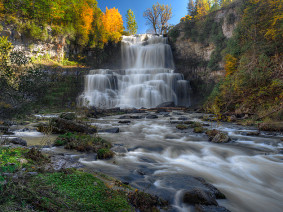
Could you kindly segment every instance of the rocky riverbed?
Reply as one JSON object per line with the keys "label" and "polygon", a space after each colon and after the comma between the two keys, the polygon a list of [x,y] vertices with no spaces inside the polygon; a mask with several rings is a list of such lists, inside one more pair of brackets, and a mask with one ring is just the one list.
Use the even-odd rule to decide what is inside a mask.
{"label": "rocky riverbed", "polygon": [[[282,153],[283,147],[282,132],[273,133],[261,131],[254,127],[241,126],[234,123],[215,122],[209,115],[180,110],[165,110],[111,111],[108,116],[102,117],[103,113],[88,114],[87,124],[97,127],[99,136],[111,142],[113,146],[111,150],[115,153],[114,158],[107,160],[97,160],[95,153],[79,153],[75,151],[66,150],[61,147],[48,147],[56,136],[36,132],[34,123],[30,123],[20,126],[12,126],[8,131],[15,133],[15,137],[20,137],[27,141],[27,145],[34,145],[34,140],[39,140],[45,137],[49,139],[42,151],[53,155],[58,166],[65,164],[76,167],[83,167],[87,170],[101,172],[116,178],[140,190],[157,195],[170,202],[172,211],[259,211],[280,211],[282,207],[282,194],[283,176]],[[51,116],[38,117],[39,122],[43,122]],[[56,113],[50,117],[56,117]]]}

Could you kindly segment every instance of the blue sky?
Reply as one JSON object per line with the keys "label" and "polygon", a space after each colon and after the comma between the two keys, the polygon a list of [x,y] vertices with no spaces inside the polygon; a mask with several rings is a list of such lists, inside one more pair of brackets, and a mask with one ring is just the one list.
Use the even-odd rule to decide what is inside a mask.
{"label": "blue sky", "polygon": [[143,18],[143,13],[146,9],[151,7],[154,4],[158,2],[161,4],[171,4],[173,17],[172,18],[169,22],[171,24],[175,24],[179,23],[180,19],[186,15],[187,13],[187,8],[186,10],[188,0],[98,0],[98,4],[102,11],[105,12],[106,5],[109,8],[114,8],[112,7],[118,8],[119,12],[122,14],[125,28],[126,26],[125,24],[126,20],[125,16],[128,9],[132,9],[135,15],[138,25],[138,34],[145,33],[149,26],[146,25],[146,21],[144,17]]}

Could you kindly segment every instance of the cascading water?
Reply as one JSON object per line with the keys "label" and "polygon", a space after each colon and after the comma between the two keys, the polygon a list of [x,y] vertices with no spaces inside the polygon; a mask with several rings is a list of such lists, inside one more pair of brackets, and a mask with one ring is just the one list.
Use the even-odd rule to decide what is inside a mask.
{"label": "cascading water", "polygon": [[127,108],[132,107],[139,108],[144,107],[148,108],[155,107],[164,102],[173,102],[179,106],[190,106],[189,89],[190,89],[189,82],[185,80],[182,74],[174,73],[174,63],[171,48],[167,43],[167,38],[162,36],[150,35],[146,35],[128,36],[124,36],[122,42],[122,62],[123,70],[116,71],[103,69],[91,70],[85,79],[85,88],[83,93],[79,98],[80,104],[84,106],[94,106],[102,108],[109,108],[116,107]]}

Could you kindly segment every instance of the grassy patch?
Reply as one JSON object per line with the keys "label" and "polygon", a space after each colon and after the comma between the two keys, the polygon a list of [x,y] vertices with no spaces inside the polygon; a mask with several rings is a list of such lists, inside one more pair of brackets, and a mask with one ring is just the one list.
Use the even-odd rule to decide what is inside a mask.
{"label": "grassy patch", "polygon": [[127,195],[121,191],[115,191],[108,188],[106,186],[102,181],[87,173],[71,170],[72,171],[56,173],[42,174],[35,177],[23,179],[16,182],[9,182],[1,193],[0,206],[1,211],[16,210],[25,211],[24,208],[31,208],[35,211],[131,211],[131,207],[127,201]]}

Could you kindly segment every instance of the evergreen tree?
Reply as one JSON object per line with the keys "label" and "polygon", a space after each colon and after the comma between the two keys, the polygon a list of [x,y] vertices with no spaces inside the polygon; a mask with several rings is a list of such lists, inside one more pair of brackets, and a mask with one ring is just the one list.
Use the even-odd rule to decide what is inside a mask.
{"label": "evergreen tree", "polygon": [[135,19],[135,16],[132,10],[130,8],[127,12],[126,18],[127,20],[127,28],[130,34],[132,35],[137,33],[137,29],[138,29],[137,23]]}
{"label": "evergreen tree", "polygon": [[195,10],[194,1],[193,0],[189,0],[187,8],[188,12],[188,15],[192,16]]}

